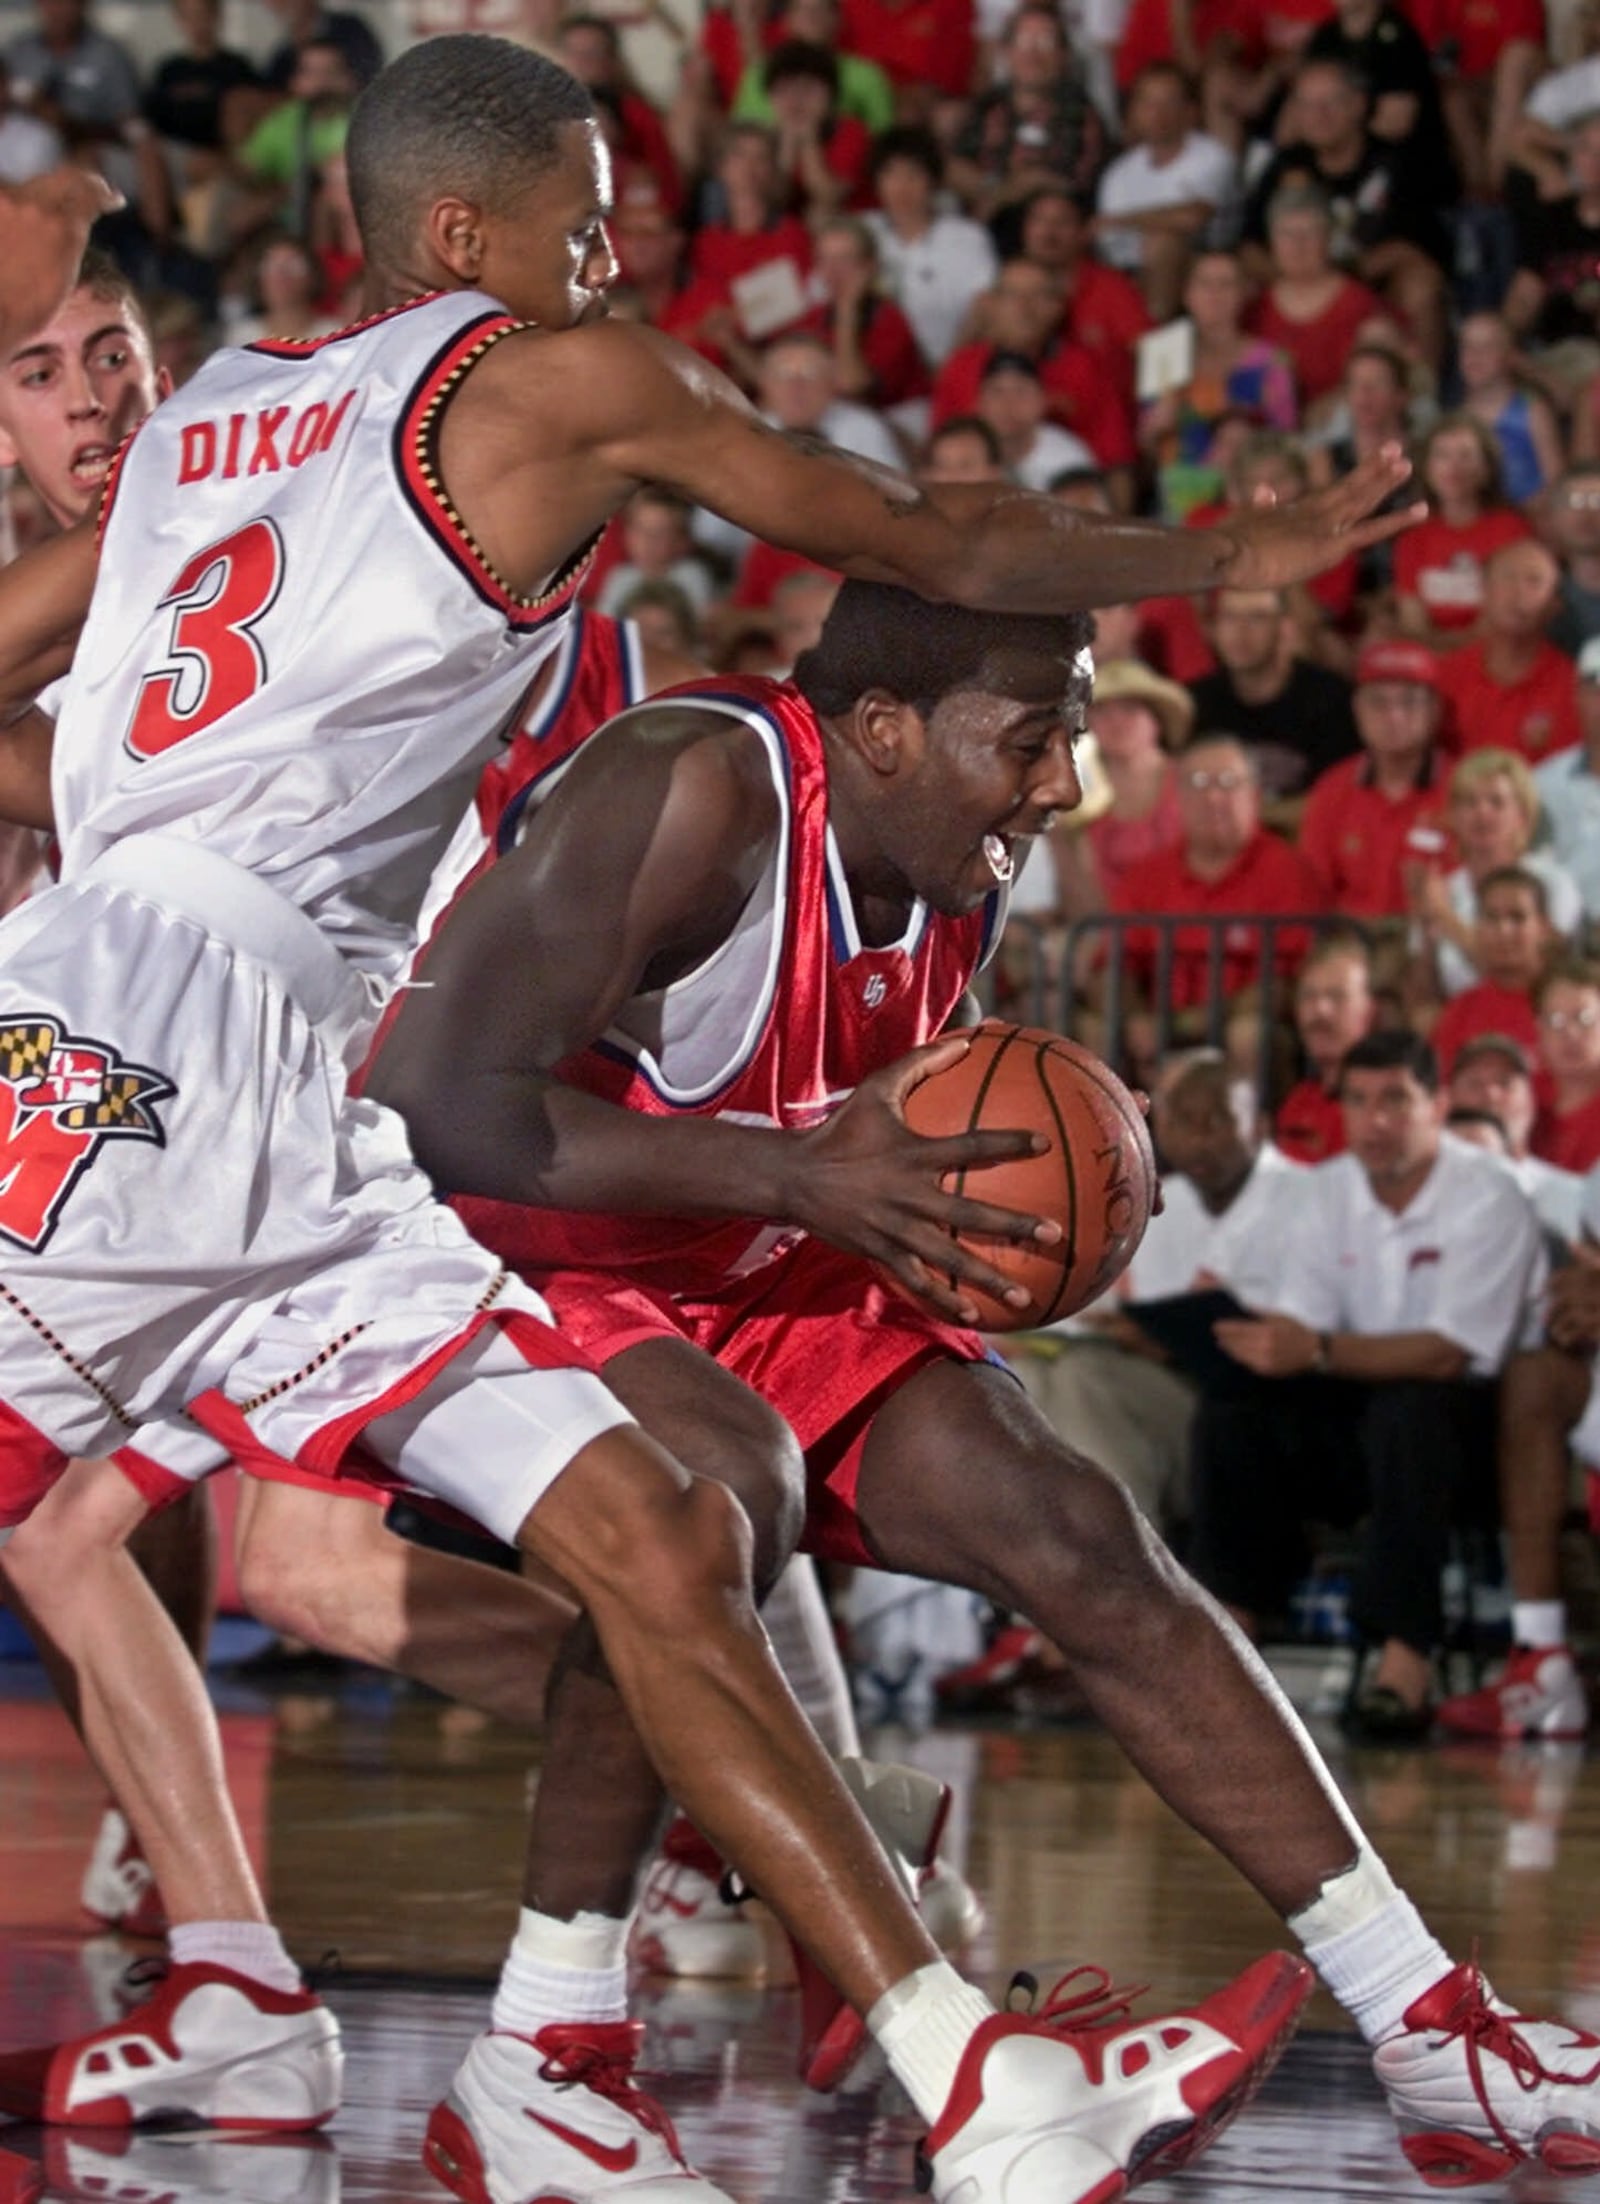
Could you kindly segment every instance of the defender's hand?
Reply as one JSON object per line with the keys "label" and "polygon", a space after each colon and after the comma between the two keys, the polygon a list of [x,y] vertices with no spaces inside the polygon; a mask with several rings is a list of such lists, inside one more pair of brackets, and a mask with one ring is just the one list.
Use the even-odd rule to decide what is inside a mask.
{"label": "defender's hand", "polygon": [[122,198],[97,173],[66,165],[17,187],[0,187],[0,226],[7,243],[0,274],[0,345],[9,348],[47,324],[71,291],[94,221],[122,205]]}
{"label": "defender's hand", "polygon": [[1352,554],[1397,536],[1426,516],[1427,506],[1420,500],[1393,514],[1379,514],[1379,509],[1410,475],[1410,464],[1399,444],[1387,444],[1332,486],[1289,505],[1252,506],[1216,524],[1219,532],[1232,539],[1234,550],[1222,579],[1222,586],[1239,589],[1280,589],[1327,571]]}

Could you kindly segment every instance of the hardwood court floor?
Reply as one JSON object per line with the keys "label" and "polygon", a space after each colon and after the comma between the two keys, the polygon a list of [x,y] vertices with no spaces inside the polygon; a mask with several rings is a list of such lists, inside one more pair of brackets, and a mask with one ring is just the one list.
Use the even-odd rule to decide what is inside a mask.
{"label": "hardwood court floor", "polygon": [[[327,1988],[350,2047],[348,2102],[325,2149],[136,2143],[128,2152],[0,2128],[0,2204],[32,2204],[42,2174],[47,2198],[97,2198],[108,2204],[419,2204],[440,2197],[416,2160],[425,2115],[478,2024],[512,1916],[530,1752],[521,1739],[433,1705],[365,1687],[328,1698],[233,1699],[223,1719],[230,1774],[275,1913],[302,1962],[337,1948],[344,1971]],[[1089,1958],[1174,2004],[1201,1994],[1282,1935],[1266,1908],[1156,1801],[1105,1740],[1090,1731],[938,1732],[919,1740],[879,1739],[880,1752],[920,1758],[956,1782],[966,1807],[956,1832],[992,1917],[971,1969],[995,1989],[1021,1964],[1045,1981]],[[1600,2023],[1600,1764],[1578,1748],[1343,1754],[1330,1742],[1339,1776],[1399,1875],[1455,1950],[1474,1940],[1504,1996]],[[909,2197],[913,2117],[889,2084],[823,2101],[793,2082],[794,1997],[785,1991],[648,1984],[640,1990],[650,2066],[693,2160],[742,2204],[878,2204]],[[93,2025],[138,1947],[83,1935],[74,1896],[101,1799],[64,1723],[21,1672],[0,1668],[0,2048]],[[1413,2197],[1427,2194],[1405,2169],[1360,2046],[1321,1996],[1278,2075],[1246,2118],[1182,2181],[1141,2192],[1152,2200]],[[1540,2204],[1557,2185],[1524,2178],[1516,2196]],[[1600,2197],[1600,2184],[1563,2183],[1561,2195]]]}

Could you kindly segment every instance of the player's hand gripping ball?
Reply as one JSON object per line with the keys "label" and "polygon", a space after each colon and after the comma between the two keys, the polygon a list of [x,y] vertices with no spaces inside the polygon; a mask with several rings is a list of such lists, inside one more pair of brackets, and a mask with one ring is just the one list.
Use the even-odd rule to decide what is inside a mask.
{"label": "player's hand gripping ball", "polygon": [[999,1332],[1036,1329],[1074,1313],[1102,1295],[1131,1262],[1156,1204],[1157,1174],[1144,1114],[1125,1084],[1093,1054],[1063,1036],[988,1019],[974,1033],[965,1058],[915,1087],[903,1103],[906,1123],[921,1136],[940,1137],[984,1129],[1037,1131],[1051,1142],[1046,1153],[954,1172],[944,1182],[948,1191],[1059,1222],[1063,1236],[1055,1245],[1015,1244],[964,1235],[963,1244],[1030,1293],[1031,1307],[1017,1310],[963,1281],[960,1289],[980,1308],[979,1328]]}

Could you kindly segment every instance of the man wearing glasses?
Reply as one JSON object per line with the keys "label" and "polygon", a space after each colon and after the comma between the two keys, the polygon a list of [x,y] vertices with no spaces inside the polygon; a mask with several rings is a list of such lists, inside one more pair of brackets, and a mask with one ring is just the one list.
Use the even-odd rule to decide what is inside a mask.
{"label": "man wearing glasses", "polygon": [[[1200,734],[1183,749],[1175,765],[1182,843],[1130,867],[1115,894],[1116,909],[1128,914],[1157,913],[1211,919],[1320,913],[1326,901],[1310,866],[1288,842],[1261,824],[1261,789],[1251,752],[1236,736]],[[1262,928],[1242,923],[1224,928],[1216,968],[1231,1061],[1244,1073],[1255,1071],[1260,1016],[1287,1007],[1287,982],[1306,954],[1310,939],[1304,927],[1285,925],[1274,943],[1272,1001],[1264,1006],[1258,993],[1263,961]],[[1198,924],[1174,929],[1168,995],[1173,1014],[1171,1038],[1185,1042],[1207,1037],[1211,1026],[1212,926]],[[1125,967],[1140,1009],[1128,1022],[1128,1050],[1143,1074],[1155,1058],[1155,994],[1160,968],[1156,930],[1133,927],[1124,938]]]}

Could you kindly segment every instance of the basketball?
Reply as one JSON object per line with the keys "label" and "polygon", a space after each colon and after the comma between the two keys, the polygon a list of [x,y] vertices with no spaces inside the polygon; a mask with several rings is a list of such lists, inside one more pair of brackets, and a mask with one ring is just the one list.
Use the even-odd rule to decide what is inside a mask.
{"label": "basketball", "polygon": [[954,1173],[945,1181],[949,1192],[1060,1222],[1065,1237],[1053,1248],[968,1237],[963,1243],[1029,1292],[1033,1303],[1026,1311],[1012,1308],[968,1284],[962,1288],[980,1308],[979,1327],[998,1332],[1038,1328],[1078,1311],[1101,1295],[1124,1270],[1141,1241],[1154,1205],[1157,1181],[1153,1151],[1143,1114],[1129,1090],[1104,1063],[1069,1038],[989,1019],[977,1029],[964,1059],[916,1087],[905,1101],[905,1120],[919,1135],[940,1137],[980,1130],[1035,1130],[1051,1140],[1047,1153]]}

